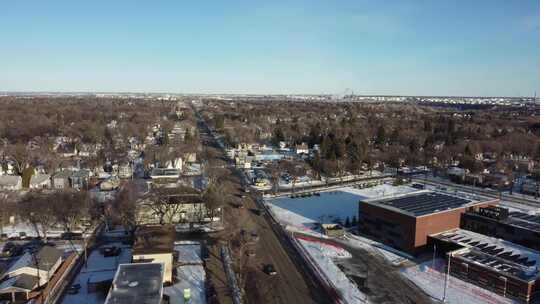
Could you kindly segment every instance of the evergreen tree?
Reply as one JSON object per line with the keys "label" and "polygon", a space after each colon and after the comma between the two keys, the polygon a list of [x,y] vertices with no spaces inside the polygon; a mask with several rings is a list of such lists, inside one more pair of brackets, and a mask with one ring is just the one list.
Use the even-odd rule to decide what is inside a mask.
{"label": "evergreen tree", "polygon": [[379,144],[384,144],[386,141],[386,132],[383,126],[381,124],[378,129],[376,135],[376,143]]}
{"label": "evergreen tree", "polygon": [[349,217],[347,215],[344,226],[347,228],[351,227],[351,225]]}

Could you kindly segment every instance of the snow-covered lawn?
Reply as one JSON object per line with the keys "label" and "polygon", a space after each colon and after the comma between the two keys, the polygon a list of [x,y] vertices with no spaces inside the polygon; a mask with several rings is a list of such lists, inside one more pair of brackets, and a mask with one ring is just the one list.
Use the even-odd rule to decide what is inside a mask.
{"label": "snow-covered lawn", "polygon": [[344,303],[364,303],[366,296],[362,293],[360,291],[354,283],[350,281],[340,268],[334,263],[333,259],[346,258],[350,258],[351,254],[342,248],[319,242],[311,241],[304,239],[296,238],[300,244],[306,251],[314,262],[316,263],[323,274],[334,286],[339,292],[343,298]]}
{"label": "snow-covered lawn", "polygon": [[388,184],[385,184],[363,189],[358,189],[351,187],[345,187],[330,191],[321,192],[319,197],[315,195],[301,198],[280,197],[266,200],[266,203],[272,213],[280,223],[302,231],[307,231],[314,229],[313,223],[321,222],[328,223],[337,220],[345,221],[346,218],[352,219],[353,216],[358,217],[358,204],[360,200],[380,198],[395,195],[410,193],[419,190],[405,186],[393,186]]}
{"label": "snow-covered lawn", "polygon": [[105,247],[116,246],[122,248],[120,255],[116,257],[104,257],[99,251],[99,249],[92,251],[88,258],[87,267],[83,266],[72,284],[80,284],[81,288],[77,294],[66,294],[62,302],[64,304],[99,304],[105,302],[106,293],[94,292],[88,292],[88,282],[101,282],[109,280],[112,281],[119,264],[130,263],[132,258],[131,247],[118,243],[113,243],[102,246]]}
{"label": "snow-covered lawn", "polygon": [[201,246],[200,242],[194,241],[176,241],[174,247],[178,254],[178,258],[177,262],[182,265],[176,268],[177,274],[177,283],[171,286],[164,288],[164,293],[170,296],[171,304],[184,304],[184,289],[190,289],[191,301],[188,303],[206,303],[205,283],[206,277],[204,266],[202,266],[203,262],[201,256]]}
{"label": "snow-covered lawn", "polygon": [[[445,268],[445,261],[442,259],[436,259],[434,265],[436,269],[432,269],[433,261],[428,261],[416,266],[410,267],[402,270],[402,273],[410,280],[429,295],[435,299],[442,300],[444,292],[445,276],[444,270]],[[500,304],[517,303],[509,299],[504,298],[494,293],[454,277],[450,275],[449,279],[446,298],[448,304],[483,304],[487,303],[492,304]]]}

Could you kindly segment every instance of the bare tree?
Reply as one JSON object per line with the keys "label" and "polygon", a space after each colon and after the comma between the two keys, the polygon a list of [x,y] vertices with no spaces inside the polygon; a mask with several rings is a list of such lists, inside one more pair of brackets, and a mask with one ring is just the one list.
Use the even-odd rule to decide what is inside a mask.
{"label": "bare tree", "polygon": [[52,210],[55,216],[57,223],[62,225],[63,229],[68,232],[75,230],[75,229],[89,212],[91,205],[90,199],[86,192],[82,191],[81,192],[75,191],[61,191],[50,195],[50,199],[48,200],[52,205]]}
{"label": "bare tree", "polygon": [[139,194],[134,183],[128,182],[122,186],[115,199],[109,211],[109,216],[118,219],[124,228],[129,231],[133,231],[137,225],[137,201],[139,197]]}
{"label": "bare tree", "polygon": [[53,227],[56,222],[56,217],[54,213],[53,204],[51,197],[42,193],[34,193],[29,193],[18,203],[17,208],[18,214],[21,219],[31,224],[38,237],[42,237],[46,240],[47,239],[48,231]]}

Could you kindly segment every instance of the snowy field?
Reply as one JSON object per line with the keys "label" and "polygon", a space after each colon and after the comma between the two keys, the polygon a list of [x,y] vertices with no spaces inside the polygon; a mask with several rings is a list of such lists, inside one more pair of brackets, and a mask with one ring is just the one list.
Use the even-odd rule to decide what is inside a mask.
{"label": "snowy field", "polygon": [[[434,265],[435,270],[432,268],[433,262],[431,261],[425,262],[419,265],[403,269],[402,272],[406,277],[433,298],[439,300],[443,298],[445,278],[445,263],[444,259],[436,259]],[[502,297],[496,294],[451,276],[450,277],[446,296],[447,303],[454,304],[508,304],[517,302]]]}
{"label": "snowy field", "polygon": [[174,248],[178,254],[178,258],[177,262],[181,265],[176,268],[177,272],[177,281],[174,285],[164,288],[164,293],[170,297],[171,304],[184,304],[184,290],[189,288],[191,296],[191,301],[188,303],[206,303],[205,283],[206,277],[205,269],[202,265],[203,261],[201,257],[201,246],[200,242],[192,241],[175,241]]}
{"label": "snowy field", "polygon": [[395,195],[410,193],[419,190],[406,186],[393,186],[388,184],[384,184],[373,187],[362,189],[358,189],[351,187],[345,187],[330,191],[321,192],[319,197],[314,195],[309,197],[300,198],[280,197],[266,200],[266,203],[272,213],[281,224],[303,231],[308,231],[313,229],[313,223],[330,223],[336,220],[340,220],[345,221],[346,218],[352,219],[353,216],[358,217],[358,204],[360,200],[380,198]]}
{"label": "snowy field", "polygon": [[297,238],[298,241],[317,265],[326,278],[336,287],[342,296],[345,303],[364,303],[367,296],[360,292],[356,285],[348,279],[344,272],[334,263],[333,259],[348,258],[352,257],[345,249],[319,242],[310,241]]}
{"label": "snowy field", "polygon": [[107,295],[106,293],[94,292],[88,292],[88,282],[99,282],[108,280],[112,281],[119,264],[130,263],[132,258],[131,247],[119,243],[114,243],[105,245],[99,248],[105,247],[116,246],[122,248],[120,255],[115,257],[104,257],[99,251],[99,249],[92,251],[88,258],[87,267],[83,266],[72,284],[80,284],[81,288],[77,294],[66,294],[62,301],[63,304],[100,304],[104,302]]}

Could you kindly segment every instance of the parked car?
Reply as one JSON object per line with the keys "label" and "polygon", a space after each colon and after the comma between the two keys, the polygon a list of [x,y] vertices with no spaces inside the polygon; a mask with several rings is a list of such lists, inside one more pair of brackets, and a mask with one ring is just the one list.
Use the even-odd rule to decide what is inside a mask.
{"label": "parked car", "polygon": [[262,271],[268,275],[274,276],[272,275],[277,275],[277,272],[272,264],[265,264]]}
{"label": "parked car", "polygon": [[110,257],[117,256],[120,254],[121,250],[121,248],[114,246],[110,247],[104,247],[100,249],[100,253],[103,254],[104,257]]}
{"label": "parked car", "polygon": [[77,283],[78,284],[74,284],[68,288],[66,292],[69,294],[77,294],[81,288],[81,285]]}
{"label": "parked car", "polygon": [[4,246],[1,255],[3,257],[12,257],[20,255],[23,253],[23,247],[12,242],[7,242]]}

